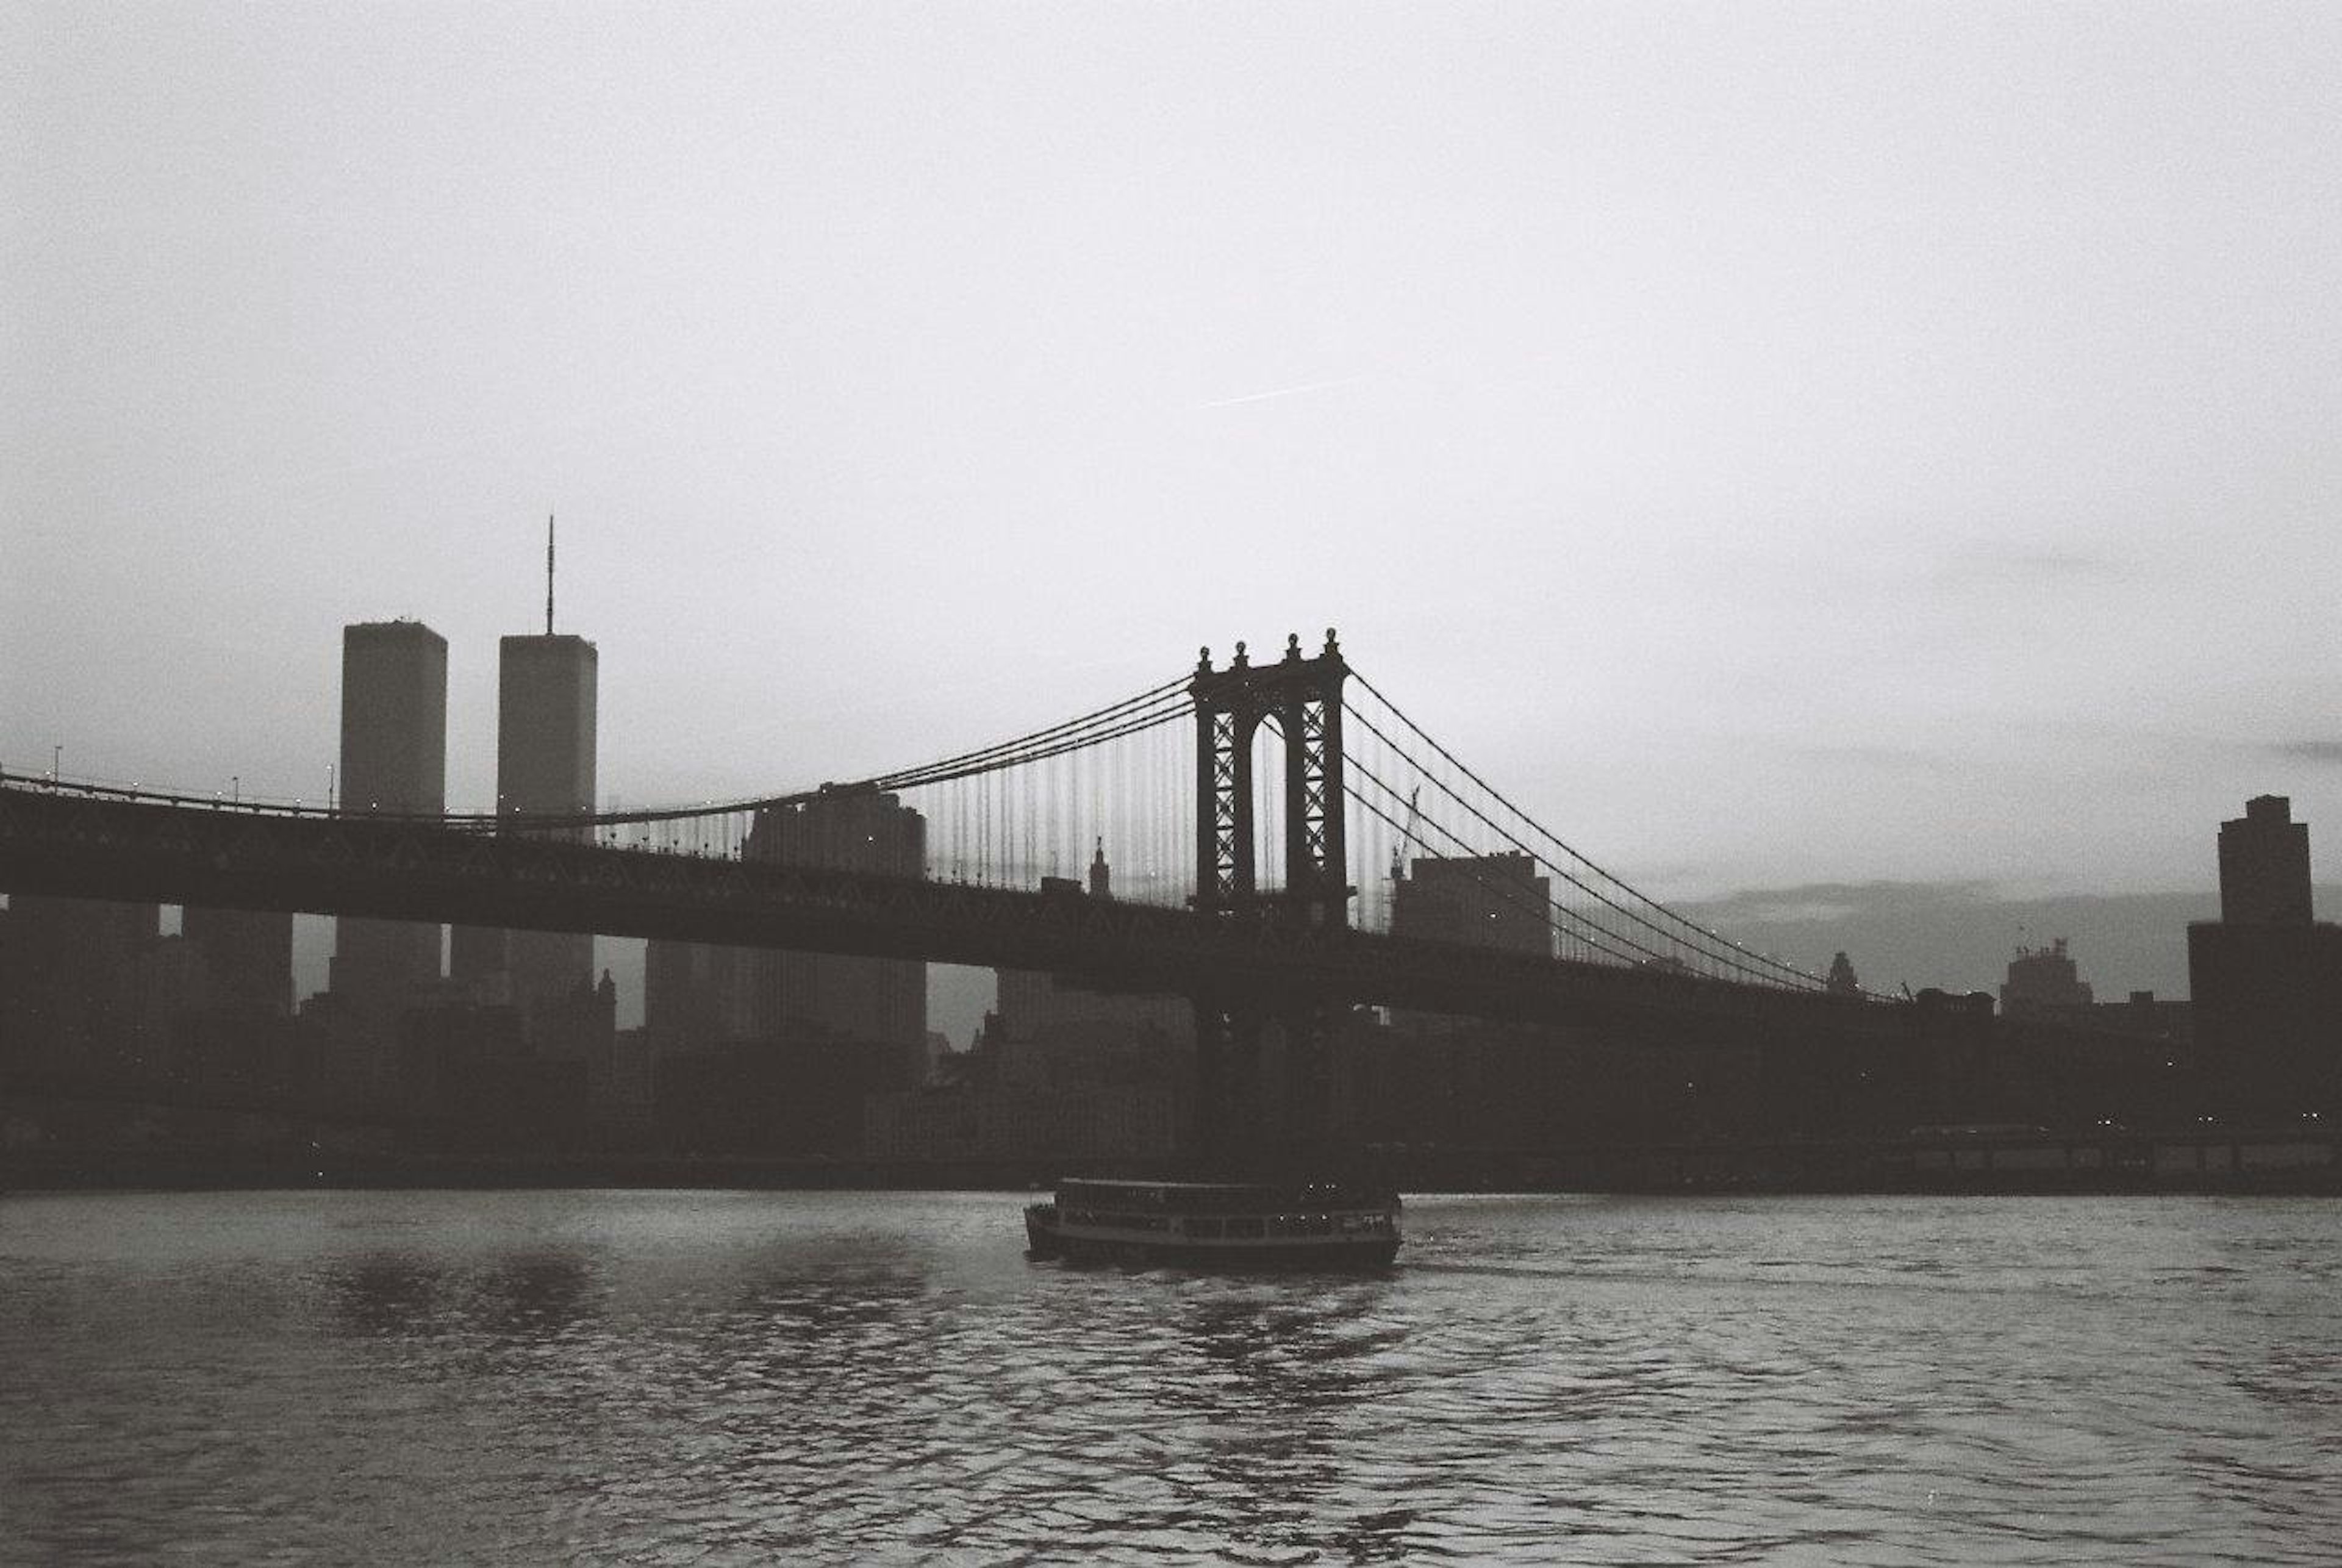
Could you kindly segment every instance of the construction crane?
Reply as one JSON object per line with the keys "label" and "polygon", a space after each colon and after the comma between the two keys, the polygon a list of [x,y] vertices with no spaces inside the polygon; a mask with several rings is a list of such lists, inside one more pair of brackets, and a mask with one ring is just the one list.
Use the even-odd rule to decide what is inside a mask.
{"label": "construction crane", "polygon": [[1393,847],[1389,877],[1394,886],[1405,880],[1405,861],[1409,844],[1416,842],[1420,816],[1419,806],[1420,784],[1410,791],[1405,824],[1399,839]]}

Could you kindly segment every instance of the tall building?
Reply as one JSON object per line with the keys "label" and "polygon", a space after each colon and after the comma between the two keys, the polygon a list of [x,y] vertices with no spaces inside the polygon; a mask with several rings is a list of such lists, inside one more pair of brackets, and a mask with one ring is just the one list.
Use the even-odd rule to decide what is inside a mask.
{"label": "tall building", "polygon": [[[591,813],[596,786],[597,649],[579,635],[506,635],[500,642],[498,704],[497,809],[503,817]],[[527,931],[478,934],[458,933],[458,944],[466,949],[458,977],[497,961],[509,977],[509,999],[521,1012],[534,1044],[557,1054],[575,1054],[561,1022],[571,1014],[578,998],[595,986],[591,934]],[[590,829],[517,830],[583,841]]]}
{"label": "tall building", "polygon": [[2315,921],[2311,904],[2307,824],[2291,823],[2288,798],[2263,795],[2247,802],[2246,817],[2223,823],[2218,839],[2223,919],[2189,924],[2187,933],[2193,1024],[2198,1064],[2216,1104],[2231,1113],[2277,1117],[2342,1112],[2342,927]]}
{"label": "tall building", "polygon": [[[1509,853],[1476,856],[1415,858],[1404,876],[1393,874],[1390,934],[1396,937],[1486,947],[1550,957],[1554,951],[1550,878],[1537,874],[1536,859],[1526,854]],[[1411,1033],[1442,1034],[1474,1024],[1445,1015],[1397,1009],[1390,1020]]]}
{"label": "tall building", "polygon": [[[990,1067],[1003,1089],[1057,1088],[1151,1077],[1182,1081],[1193,1071],[1194,1004],[1184,995],[1141,994],[1094,989],[1071,979],[1045,973],[1003,969],[996,971],[996,1004],[983,1034]],[[1111,871],[1100,840],[1088,868],[1086,896],[1106,902],[1113,898]],[[1060,896],[1085,896],[1075,884],[1052,878],[1043,881]]]}
{"label": "tall building", "polygon": [[1537,874],[1535,858],[1523,853],[1508,853],[1486,855],[1413,859],[1409,875],[1398,881],[1394,892],[1391,932],[1394,936],[1489,947],[1549,956],[1553,951],[1550,878]]}
{"label": "tall building", "polygon": [[[417,621],[348,624],[344,635],[338,804],[345,812],[437,814],[445,811],[446,642]],[[337,998],[366,1011],[395,1010],[420,986],[435,984],[441,974],[439,925],[344,916],[338,919],[328,987]]]}
{"label": "tall building", "polygon": [[2045,949],[2019,948],[2009,964],[1999,996],[2002,1014],[2011,1015],[2071,1007],[2087,1008],[2093,1001],[2091,987],[2079,980],[2077,966],[2067,950],[2067,939],[2060,936]]}
{"label": "tall building", "polygon": [[2289,797],[2265,795],[2247,801],[2244,817],[2223,822],[2218,833],[2218,858],[2222,923],[2232,924],[2310,924],[2313,919],[2307,824],[2291,822]]}
{"label": "tall building", "polygon": [[[860,1150],[866,1099],[910,1088],[924,1075],[926,1048],[926,973],[918,961],[731,947],[653,940],[646,955],[646,1030],[650,1038],[656,1114],[663,1137],[675,1146],[712,1153],[850,1153]],[[743,849],[744,859],[916,878],[926,872],[926,820],[889,794],[842,790],[797,805],[759,811]]]}
{"label": "tall building", "polygon": [[[926,965],[917,961],[770,951],[758,955],[762,977],[756,1001],[759,1034],[786,1034],[808,1029],[924,1053],[926,1026]],[[794,806],[759,812],[744,849],[745,858],[916,878],[926,874],[926,822],[892,794],[872,791],[841,791]]]}
{"label": "tall building", "polygon": [[[646,945],[644,1024],[659,1072],[679,1057],[705,1054],[744,1041],[809,1035],[845,1037],[892,1048],[923,1062],[926,1032],[926,965],[912,961],[763,950],[655,939]],[[802,804],[759,812],[744,849],[745,858],[914,877],[925,874],[926,819],[888,794],[842,791]]]}

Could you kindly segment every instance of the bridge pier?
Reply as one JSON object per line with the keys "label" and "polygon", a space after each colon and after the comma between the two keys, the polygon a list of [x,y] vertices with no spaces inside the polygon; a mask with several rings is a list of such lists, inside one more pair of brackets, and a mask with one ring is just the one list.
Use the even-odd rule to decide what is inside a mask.
{"label": "bridge pier", "polygon": [[1264,1021],[1260,1014],[1220,997],[1199,995],[1193,999],[1196,1041],[1196,1086],[1192,1141],[1193,1150],[1209,1168],[1229,1168],[1246,1163],[1259,1140],[1257,1125]]}
{"label": "bridge pier", "polygon": [[1289,1173],[1312,1169],[1336,1154],[1332,1036],[1344,1010],[1323,999],[1305,995],[1263,996],[1213,994],[1195,997],[1196,1073],[1193,1151],[1209,1169],[1218,1172]]}

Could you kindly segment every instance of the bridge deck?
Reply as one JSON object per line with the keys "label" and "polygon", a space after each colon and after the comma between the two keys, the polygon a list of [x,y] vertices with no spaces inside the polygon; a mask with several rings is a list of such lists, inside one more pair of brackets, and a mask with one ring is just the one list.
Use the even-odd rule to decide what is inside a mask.
{"label": "bridge deck", "polygon": [[0,787],[0,890],[667,939],[1048,972],[1111,988],[1196,995],[1237,990],[1546,1024],[1655,1025],[1680,1036],[1896,1038],[1918,1024],[1910,1008],[1677,974],[1403,939],[1339,927],[1316,929],[1063,894],[982,887],[771,862],[711,859],[466,830],[392,816],[283,814]]}

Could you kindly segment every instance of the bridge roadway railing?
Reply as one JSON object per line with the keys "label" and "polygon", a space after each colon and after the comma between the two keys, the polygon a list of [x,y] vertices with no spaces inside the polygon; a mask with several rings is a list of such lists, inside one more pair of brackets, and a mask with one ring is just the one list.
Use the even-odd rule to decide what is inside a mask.
{"label": "bridge roadway railing", "polygon": [[1275,917],[1203,916],[1191,910],[762,861],[708,858],[449,828],[425,817],[271,814],[0,786],[0,891],[657,938],[1049,972],[1106,988],[1175,994],[1241,991],[1546,1024],[1648,1025],[1694,1038],[1713,1030],[1736,1037],[1895,1037],[1913,1026],[1908,1009],[1845,997],[1286,923]]}

